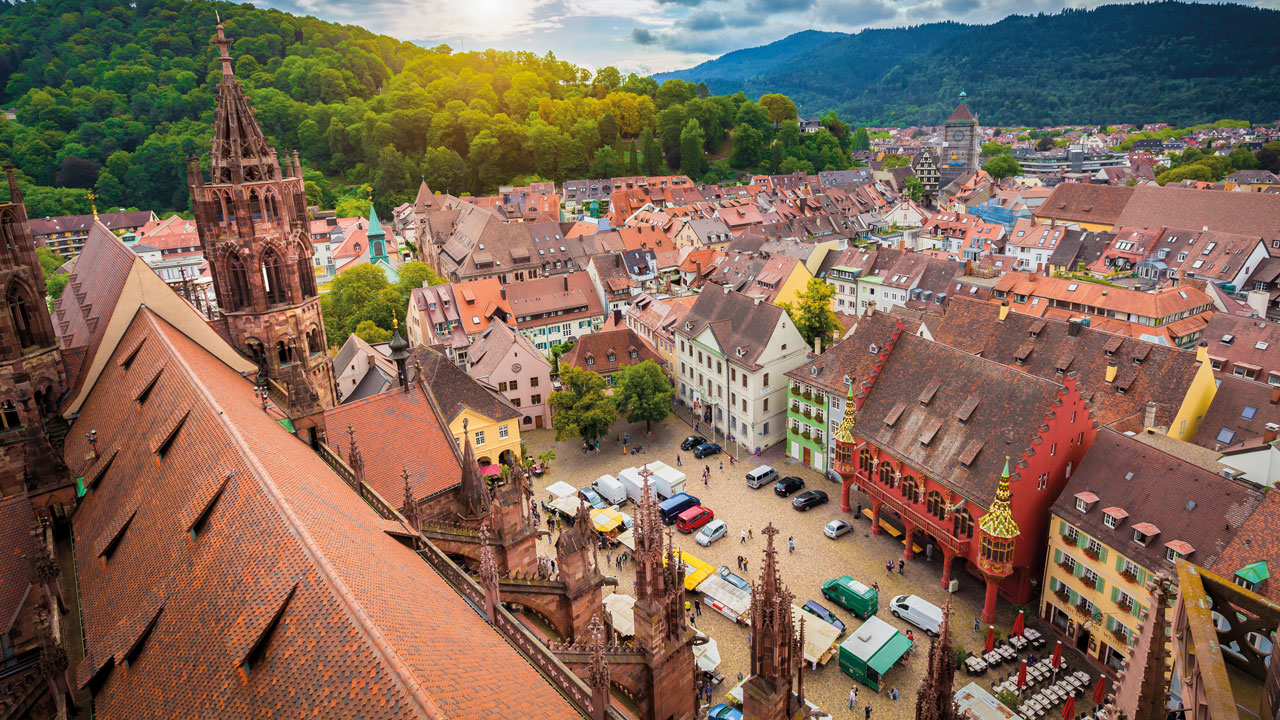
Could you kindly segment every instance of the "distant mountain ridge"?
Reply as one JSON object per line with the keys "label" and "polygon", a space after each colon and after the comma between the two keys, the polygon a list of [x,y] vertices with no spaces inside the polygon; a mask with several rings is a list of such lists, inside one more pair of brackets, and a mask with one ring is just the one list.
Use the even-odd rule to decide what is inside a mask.
{"label": "distant mountain ridge", "polygon": [[1271,123],[1280,117],[1280,34],[1280,11],[1230,4],[1167,2],[1109,5],[1090,10],[1067,10],[1053,15],[1011,16],[988,26],[947,22],[892,29],[869,29],[850,35],[806,30],[765,46],[736,51],[689,69],[655,75],[658,81],[673,78],[706,83],[714,94],[742,91],[753,98],[772,91],[789,95],[807,116],[833,108],[853,122],[876,124],[940,124],[953,109],[961,89],[984,125],[1046,125],[1072,123],[1172,122],[1191,123],[1226,117]]}

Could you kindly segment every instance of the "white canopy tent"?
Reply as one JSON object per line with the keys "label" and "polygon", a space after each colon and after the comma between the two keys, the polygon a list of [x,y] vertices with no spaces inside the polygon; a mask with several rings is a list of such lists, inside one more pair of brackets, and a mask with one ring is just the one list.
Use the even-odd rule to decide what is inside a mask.
{"label": "white canopy tent", "polygon": [[636,601],[634,597],[618,593],[614,593],[604,598],[603,603],[610,616],[610,623],[612,628],[625,638],[634,635],[634,616],[633,607]]}
{"label": "white canopy tent", "polygon": [[706,638],[706,643],[699,645],[694,645],[692,649],[697,667],[701,670],[708,672],[716,670],[721,663],[721,658],[718,651],[718,647],[715,640],[699,632],[698,636]]}
{"label": "white canopy tent", "polygon": [[547,491],[556,498],[572,497],[577,494],[577,489],[571,485],[563,481],[557,481],[547,487]]}

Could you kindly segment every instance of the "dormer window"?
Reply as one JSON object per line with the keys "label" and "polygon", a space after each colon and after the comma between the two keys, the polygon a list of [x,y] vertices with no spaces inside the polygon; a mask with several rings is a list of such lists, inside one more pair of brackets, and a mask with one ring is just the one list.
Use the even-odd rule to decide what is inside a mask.
{"label": "dormer window", "polygon": [[1140,523],[1134,526],[1134,534],[1133,539],[1136,544],[1146,547],[1153,537],[1159,533],[1159,529],[1155,526],[1149,523]]}
{"label": "dormer window", "polygon": [[1094,494],[1090,492],[1083,492],[1075,494],[1075,506],[1076,510],[1082,513],[1087,513],[1093,506],[1098,501],[1098,497]]}

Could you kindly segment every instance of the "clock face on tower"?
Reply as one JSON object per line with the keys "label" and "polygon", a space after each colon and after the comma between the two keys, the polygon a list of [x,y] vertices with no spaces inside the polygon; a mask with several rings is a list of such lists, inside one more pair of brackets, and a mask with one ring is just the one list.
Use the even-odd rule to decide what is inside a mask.
{"label": "clock face on tower", "polygon": [[952,136],[954,140],[959,141],[964,138],[964,133],[960,130],[956,130]]}

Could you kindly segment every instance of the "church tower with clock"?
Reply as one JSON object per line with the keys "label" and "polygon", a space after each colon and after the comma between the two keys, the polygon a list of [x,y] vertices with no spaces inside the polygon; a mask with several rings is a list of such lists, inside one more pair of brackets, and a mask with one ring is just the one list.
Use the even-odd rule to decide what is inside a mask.
{"label": "church tower with clock", "polygon": [[960,176],[979,169],[980,145],[981,136],[977,119],[964,102],[968,95],[963,90],[960,94],[961,102],[945,122],[942,153],[941,154],[939,188],[944,187]]}

